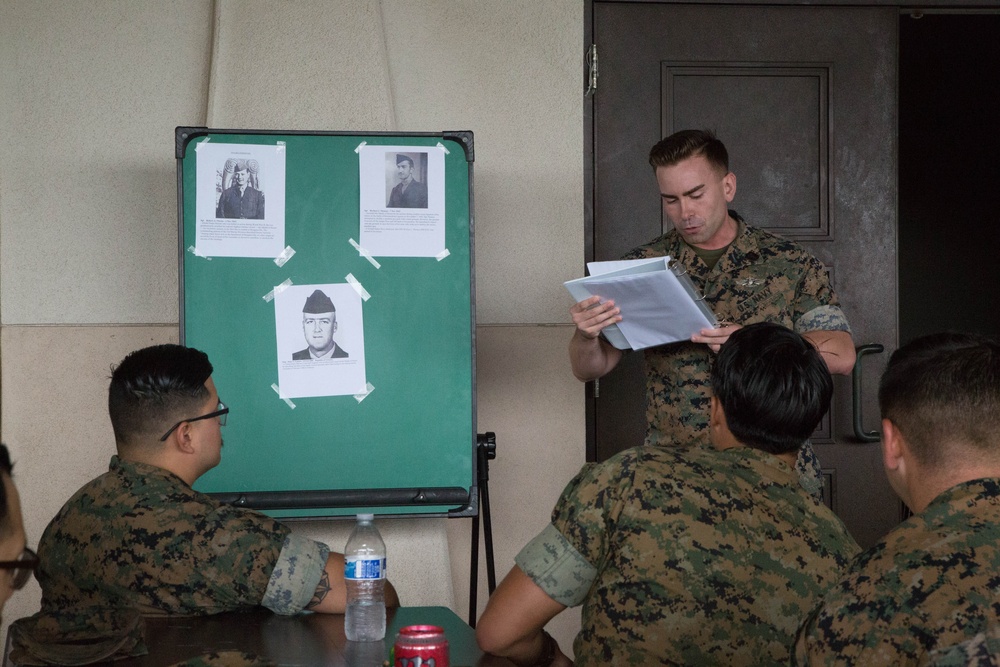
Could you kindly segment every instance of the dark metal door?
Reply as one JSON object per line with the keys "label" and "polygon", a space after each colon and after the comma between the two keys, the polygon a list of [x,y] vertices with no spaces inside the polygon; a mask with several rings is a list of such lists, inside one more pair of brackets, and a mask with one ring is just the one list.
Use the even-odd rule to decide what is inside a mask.
{"label": "dark metal door", "polygon": [[[877,380],[896,341],[896,92],[897,12],[890,8],[736,6],[593,2],[593,29],[600,74],[593,102],[593,255],[596,260],[613,259],[666,231],[655,181],[647,160],[648,149],[663,136],[684,128],[712,128],[728,147],[738,189],[732,207],[751,223],[800,242],[827,265],[858,344],[882,344],[886,351],[859,359],[864,377],[860,392],[863,430],[878,431]],[[900,505],[884,478],[878,444],[855,439],[850,378],[837,377],[835,402],[813,440],[828,480],[829,502],[864,546],[873,542],[900,519]],[[598,460],[643,442],[645,427],[642,355],[627,354],[618,368],[589,390],[592,436]]]}

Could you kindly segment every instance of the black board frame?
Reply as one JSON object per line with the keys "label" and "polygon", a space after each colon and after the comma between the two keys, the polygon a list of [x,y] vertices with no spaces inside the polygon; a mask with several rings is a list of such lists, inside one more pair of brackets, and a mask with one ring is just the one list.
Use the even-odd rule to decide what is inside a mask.
{"label": "black board frame", "polygon": [[[283,520],[354,517],[352,514],[322,512],[326,510],[390,508],[389,512],[377,512],[380,516],[408,518],[447,517],[476,517],[479,513],[479,465],[477,454],[476,412],[477,404],[475,385],[476,379],[474,197],[474,139],[472,131],[416,132],[264,130],[260,129],[220,129],[195,126],[180,126],[175,129],[175,157],[177,161],[179,332],[181,345],[186,343],[187,311],[185,305],[186,282],[185,265],[187,258],[186,250],[184,166],[188,146],[200,137],[251,136],[284,136],[289,137],[322,136],[393,139],[403,142],[411,138],[450,140],[462,147],[468,168],[469,301],[470,315],[471,431],[469,435],[470,462],[469,489],[459,486],[439,486],[392,488],[334,489],[304,489],[284,491],[256,491],[214,492],[209,494],[224,502],[271,513],[283,510],[320,510],[320,513],[280,516]],[[416,512],[392,512],[392,508],[418,509]]]}

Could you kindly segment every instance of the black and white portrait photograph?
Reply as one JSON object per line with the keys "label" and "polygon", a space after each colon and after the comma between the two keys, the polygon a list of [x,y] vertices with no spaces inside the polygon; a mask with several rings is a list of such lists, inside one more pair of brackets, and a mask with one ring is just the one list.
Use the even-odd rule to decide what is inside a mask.
{"label": "black and white portrait photograph", "polygon": [[237,159],[231,158],[226,160],[219,174],[218,198],[216,217],[232,219],[251,219],[262,220],[265,216],[265,198],[261,183],[262,179],[259,162],[254,159]]}
{"label": "black and white portrait photograph", "polygon": [[428,205],[427,161],[427,152],[418,153],[386,153],[389,192],[386,206],[390,208],[419,208],[426,209]]}
{"label": "black and white portrait photograph", "polygon": [[196,209],[197,217],[194,251],[199,256],[276,258],[285,250],[285,213],[286,153],[284,144],[228,144],[206,141],[194,145],[198,152]]}
{"label": "black and white portrait photograph", "polygon": [[366,392],[365,355],[362,297],[348,282],[327,284],[294,285],[276,292],[274,298],[278,377],[281,395],[289,398],[323,396],[355,395]]}
{"label": "black and white portrait photograph", "polygon": [[446,149],[441,143],[435,146],[410,146],[364,145],[358,148],[361,185],[360,198],[360,245],[374,257],[446,257],[445,217]]}
{"label": "black and white portrait photograph", "polygon": [[305,301],[302,312],[302,322],[303,334],[307,347],[292,354],[292,360],[298,361],[314,359],[325,359],[348,358],[349,354],[344,348],[338,345],[334,337],[337,331],[337,314],[335,305],[327,295],[320,289],[316,289]]}

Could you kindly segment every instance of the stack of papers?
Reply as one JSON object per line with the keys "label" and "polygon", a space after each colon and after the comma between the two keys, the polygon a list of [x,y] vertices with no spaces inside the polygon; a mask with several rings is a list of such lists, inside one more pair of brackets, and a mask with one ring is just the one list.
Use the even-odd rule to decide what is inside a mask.
{"label": "stack of papers", "polygon": [[601,297],[601,303],[612,299],[620,310],[622,321],[605,328],[602,333],[611,345],[619,349],[641,349],[689,339],[702,329],[717,327],[717,320],[687,276],[676,274],[670,264],[670,256],[651,259],[593,262],[587,264],[590,276],[565,282],[564,285],[577,302],[595,295]]}

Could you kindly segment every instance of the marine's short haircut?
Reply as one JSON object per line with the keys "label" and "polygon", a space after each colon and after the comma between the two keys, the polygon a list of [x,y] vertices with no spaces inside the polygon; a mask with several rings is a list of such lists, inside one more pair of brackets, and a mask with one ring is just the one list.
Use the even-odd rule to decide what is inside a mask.
{"label": "marine's short haircut", "polygon": [[[10,526],[9,515],[10,510],[5,485],[0,482],[0,535],[6,534]],[[0,473],[4,473],[8,475],[12,474],[12,465],[8,449],[5,444],[0,443]]]}
{"label": "marine's short haircut", "polygon": [[155,440],[179,420],[192,417],[210,394],[205,385],[213,370],[206,354],[198,350],[178,345],[168,344],[144,348],[131,353],[112,371],[108,400],[109,412],[117,445],[127,447],[142,441]]}
{"label": "marine's short haircut", "polygon": [[649,162],[655,171],[659,167],[672,166],[691,157],[702,156],[723,175],[729,173],[729,162],[727,150],[722,142],[710,130],[681,130],[663,139],[653,146],[649,155]]}
{"label": "marine's short haircut", "polygon": [[802,336],[778,324],[765,322],[752,324],[736,331],[720,349],[711,373],[712,390],[723,409],[729,429],[738,441],[745,445],[775,454],[795,451],[810,437],[829,407],[834,386],[827,367],[818,350]]}
{"label": "marine's short haircut", "polygon": [[892,355],[880,383],[879,401],[882,417],[891,421],[904,437],[917,461],[931,467],[946,464],[954,458],[957,445],[965,455],[971,449],[996,460],[1000,457],[1000,344],[984,336],[951,332],[943,332],[917,338],[896,350]]}

